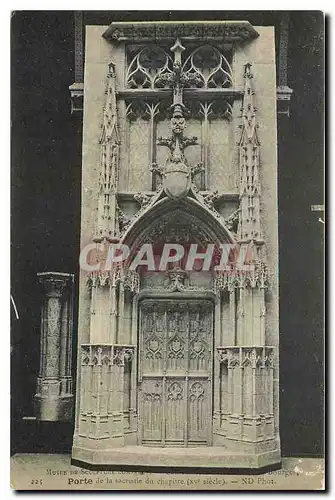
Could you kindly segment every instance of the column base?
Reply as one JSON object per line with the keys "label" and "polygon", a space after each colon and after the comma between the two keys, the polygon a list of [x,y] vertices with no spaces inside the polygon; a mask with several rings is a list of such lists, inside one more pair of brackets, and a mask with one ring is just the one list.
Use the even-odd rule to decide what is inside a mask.
{"label": "column base", "polygon": [[70,421],[73,419],[74,399],[74,395],[48,397],[44,397],[39,395],[35,395],[34,400],[35,408],[35,412],[37,420],[46,421]]}

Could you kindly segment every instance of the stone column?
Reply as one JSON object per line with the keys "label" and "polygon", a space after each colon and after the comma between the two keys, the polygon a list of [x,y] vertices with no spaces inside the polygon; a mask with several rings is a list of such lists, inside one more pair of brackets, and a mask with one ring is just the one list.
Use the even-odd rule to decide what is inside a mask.
{"label": "stone column", "polygon": [[37,419],[45,421],[68,421],[72,419],[73,403],[71,368],[72,362],[72,338],[73,326],[72,309],[74,276],[70,274],[51,272],[37,273],[43,289],[44,296],[42,305],[41,320],[40,355],[40,366],[35,397],[35,406]]}

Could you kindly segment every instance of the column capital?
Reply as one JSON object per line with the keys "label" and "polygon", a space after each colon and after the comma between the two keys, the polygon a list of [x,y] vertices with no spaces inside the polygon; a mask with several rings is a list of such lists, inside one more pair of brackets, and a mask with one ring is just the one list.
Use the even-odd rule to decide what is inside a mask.
{"label": "column capital", "polygon": [[38,279],[43,287],[46,297],[49,298],[53,297],[56,298],[60,298],[63,294],[66,288],[72,284],[74,280],[74,276],[73,274],[54,272],[44,272],[40,273],[37,273]]}

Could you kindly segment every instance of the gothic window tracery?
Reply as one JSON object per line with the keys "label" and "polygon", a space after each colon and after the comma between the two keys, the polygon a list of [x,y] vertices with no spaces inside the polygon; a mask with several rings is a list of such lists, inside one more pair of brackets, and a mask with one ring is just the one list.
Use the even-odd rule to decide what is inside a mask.
{"label": "gothic window tracery", "polygon": [[166,75],[172,72],[171,68],[173,63],[172,57],[162,48],[154,45],[152,45],[140,49],[134,56],[132,51],[128,50],[128,54],[129,58],[133,57],[130,61],[126,75],[126,87],[136,89],[153,89],[158,87],[162,87],[161,79],[162,75]]}
{"label": "gothic window tracery", "polygon": [[[202,88],[225,88],[230,87],[233,83],[232,70],[228,61],[224,55],[216,48],[210,45],[204,45],[194,50],[186,60],[183,66],[183,70],[186,78],[185,87],[192,87],[194,86]],[[195,80],[194,76],[198,77]]]}
{"label": "gothic window tracery", "polygon": [[[169,48],[155,45],[139,46],[132,46],[128,47],[128,67],[126,72],[125,83],[126,88],[133,89],[154,89],[169,88],[173,74],[173,59],[169,53]],[[184,62],[181,65],[182,79],[182,83],[185,88],[202,88],[206,89],[217,88],[227,88],[233,85],[232,69],[228,60],[229,54],[224,55],[221,50],[210,44],[206,44],[187,51],[189,54],[184,58]]]}
{"label": "gothic window tracery", "polygon": [[[178,39],[172,48],[169,44],[159,46],[154,44],[142,45],[130,44],[126,49],[127,56],[124,89],[129,90],[126,100],[126,116],[132,132],[129,148],[131,150],[145,147],[133,130],[139,128],[141,135],[147,135],[148,146],[148,165],[151,170],[151,186],[148,184],[146,189],[156,191],[162,187],[162,179],[155,165],[164,165],[166,151],[159,148],[161,129],[165,136],[168,131],[166,123],[174,112],[175,103],[181,99],[184,117],[187,118],[187,130],[198,137],[200,141],[191,143],[194,147],[187,149],[185,157],[190,164],[201,165],[197,172],[192,172],[193,181],[197,189],[204,190],[209,188],[208,168],[209,148],[209,123],[215,120],[230,120],[232,116],[232,99],[225,95],[207,96],[204,92],[226,90],[233,87],[233,73],[230,65],[231,51],[208,44],[199,46],[185,43],[184,48]],[[148,123],[148,128],[144,127],[144,122]],[[187,92],[191,93],[189,100]],[[171,107],[172,99],[174,103]],[[138,140],[138,144],[133,143]]]}

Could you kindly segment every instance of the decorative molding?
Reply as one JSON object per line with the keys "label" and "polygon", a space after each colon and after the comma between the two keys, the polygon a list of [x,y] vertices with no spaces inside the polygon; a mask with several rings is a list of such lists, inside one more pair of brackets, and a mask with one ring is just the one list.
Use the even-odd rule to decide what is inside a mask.
{"label": "decorative molding", "polygon": [[[243,95],[243,90],[232,88],[189,88],[185,87],[183,92],[185,101],[209,100],[231,100],[239,98]],[[148,100],[171,101],[172,92],[171,88],[158,88],[152,89],[148,88],[140,89],[142,88],[130,89],[119,89],[116,93],[117,99],[131,100],[136,99]]]}
{"label": "decorative molding", "polygon": [[81,365],[85,366],[89,365],[94,366],[111,365],[124,366],[125,362],[130,362],[133,358],[135,349],[135,345],[111,344],[81,344]]}
{"label": "decorative molding", "polygon": [[258,37],[258,33],[252,25],[247,21],[205,21],[201,22],[197,21],[180,22],[172,21],[162,21],[158,22],[112,22],[103,35],[107,39],[113,41],[132,41],[145,42],[159,40],[164,40],[169,41],[178,37],[188,41],[216,41],[232,43],[248,41]]}
{"label": "decorative molding", "polygon": [[240,270],[235,268],[230,270],[217,272],[215,279],[215,290],[217,294],[223,291],[231,291],[237,288],[243,288],[247,287],[264,289],[268,287],[269,283],[268,272],[265,263],[261,261],[257,261],[251,270]]}
{"label": "decorative molding", "polygon": [[146,101],[139,99],[132,99],[132,100],[126,102],[126,116],[130,122],[140,119],[142,119],[148,121],[149,117],[148,108],[148,104]]}
{"label": "decorative molding", "polygon": [[102,287],[109,286],[116,287],[121,280],[122,270],[122,266],[115,264],[112,270],[106,271],[95,271],[90,273],[87,277],[86,282],[87,286],[91,288],[96,287]]}
{"label": "decorative molding", "polygon": [[[223,192],[225,193],[219,193],[219,199],[224,202],[233,202],[238,203],[239,199],[239,194],[237,193],[229,193]],[[118,199],[122,200],[131,201],[132,201],[135,194],[138,194],[134,191],[119,191],[118,194]],[[210,193],[210,191],[204,190],[198,190],[199,193],[203,196],[204,196],[209,193]],[[149,191],[142,192],[149,196],[154,196],[155,192]]]}
{"label": "decorative molding", "polygon": [[[185,100],[190,100],[194,101],[203,100],[221,100],[225,101],[237,98],[244,94],[240,90],[228,88],[223,88],[219,89],[184,89]],[[156,89],[153,91],[149,89],[130,89],[128,90],[120,90],[116,91],[116,95],[117,99],[153,99],[166,100],[171,97],[171,89]],[[276,93],[277,105],[277,115],[283,115],[290,116],[290,101],[294,90],[287,86],[279,86]],[[71,100],[71,113],[82,114],[83,110],[84,87],[84,83],[74,83],[69,87]],[[227,111],[227,119],[231,119],[230,112]]]}
{"label": "decorative molding", "polygon": [[124,290],[128,290],[134,293],[138,293],[140,289],[140,277],[138,273],[134,271],[127,269],[120,264],[118,265],[114,265],[112,270],[106,271],[95,271],[89,274],[87,278],[86,283],[90,288],[95,287],[118,287],[122,282]]}
{"label": "decorative molding", "polygon": [[225,364],[228,368],[237,367],[243,367],[250,366],[253,368],[260,368],[265,367],[272,368],[274,367],[275,347],[271,346],[235,346],[227,347],[220,346],[216,347],[218,362]]}

